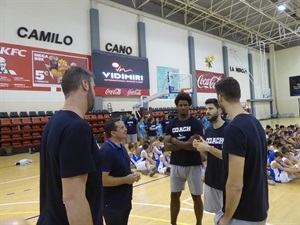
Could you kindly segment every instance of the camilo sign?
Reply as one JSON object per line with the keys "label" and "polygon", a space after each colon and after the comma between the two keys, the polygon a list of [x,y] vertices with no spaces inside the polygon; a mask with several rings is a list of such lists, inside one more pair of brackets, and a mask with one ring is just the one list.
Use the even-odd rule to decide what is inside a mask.
{"label": "camilo sign", "polygon": [[200,93],[215,93],[215,84],[220,80],[224,78],[224,74],[211,72],[207,71],[196,70],[197,84],[197,92]]}

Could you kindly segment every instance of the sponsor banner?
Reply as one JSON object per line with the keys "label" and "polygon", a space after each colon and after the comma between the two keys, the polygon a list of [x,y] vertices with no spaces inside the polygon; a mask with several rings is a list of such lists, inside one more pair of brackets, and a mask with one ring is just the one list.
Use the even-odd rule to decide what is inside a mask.
{"label": "sponsor banner", "polygon": [[289,77],[290,92],[290,96],[300,96],[300,76],[296,76],[292,77]]}
{"label": "sponsor banner", "polygon": [[150,86],[149,81],[149,76],[148,59],[146,58],[135,57],[124,55],[118,54],[99,51],[94,51],[92,54],[92,66],[93,72],[95,76],[96,94],[102,96],[134,96],[149,95],[149,90]]}
{"label": "sponsor banner", "polygon": [[54,91],[61,91],[60,85],[62,78],[66,70],[72,66],[79,66],[89,70],[89,61],[90,56],[43,49],[4,43],[0,43],[0,88],[7,90]]}
{"label": "sponsor banner", "polygon": [[196,70],[197,84],[197,92],[200,93],[215,93],[215,84],[220,80],[224,78],[224,74],[211,72],[207,71]]}
{"label": "sponsor banner", "polygon": [[127,88],[112,88],[108,87],[108,88],[95,87],[95,92],[97,96],[118,96],[137,97],[143,95],[149,95],[149,89],[145,89]]}
{"label": "sponsor banner", "polygon": [[[169,85],[172,87],[174,87],[179,85],[179,69],[167,67],[157,66],[157,82],[158,92],[163,92],[161,91],[169,90]],[[174,98],[178,95],[176,94],[171,94],[167,95],[160,97],[160,99],[176,99]]]}

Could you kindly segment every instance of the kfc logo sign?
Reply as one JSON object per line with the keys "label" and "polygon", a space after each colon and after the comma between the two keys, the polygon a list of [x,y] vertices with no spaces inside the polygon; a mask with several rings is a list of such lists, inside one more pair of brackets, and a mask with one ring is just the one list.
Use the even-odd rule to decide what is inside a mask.
{"label": "kfc logo sign", "polygon": [[141,96],[142,94],[142,90],[140,89],[129,89],[127,92],[127,96]]}
{"label": "kfc logo sign", "polygon": [[219,81],[224,78],[224,76],[223,74],[207,72],[208,71],[196,71],[197,79],[197,92],[206,93],[214,93],[215,91],[215,84]]}
{"label": "kfc logo sign", "polygon": [[120,96],[121,94],[121,89],[119,88],[112,89],[108,88],[105,90],[105,95],[116,96]]}

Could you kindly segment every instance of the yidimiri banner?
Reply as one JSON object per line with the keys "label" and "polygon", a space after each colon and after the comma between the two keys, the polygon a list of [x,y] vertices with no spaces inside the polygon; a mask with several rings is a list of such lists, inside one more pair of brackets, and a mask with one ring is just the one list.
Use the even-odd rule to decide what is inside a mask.
{"label": "yidimiri banner", "polygon": [[150,84],[149,83],[149,74],[148,59],[146,58],[125,55],[107,52],[99,51],[93,51],[92,56],[92,69],[95,76],[95,89],[96,95],[101,96],[118,96],[135,97],[145,95],[149,95]]}

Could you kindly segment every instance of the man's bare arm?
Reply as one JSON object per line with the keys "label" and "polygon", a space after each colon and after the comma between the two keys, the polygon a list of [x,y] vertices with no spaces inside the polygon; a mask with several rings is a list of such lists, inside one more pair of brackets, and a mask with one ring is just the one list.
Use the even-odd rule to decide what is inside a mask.
{"label": "man's bare arm", "polygon": [[181,149],[182,149],[190,151],[197,151],[197,149],[193,147],[193,142],[194,138],[192,135],[188,141],[181,141],[173,137],[174,138],[171,138],[170,142],[174,145],[180,148]]}
{"label": "man's bare arm", "polygon": [[88,202],[86,198],[86,190],[87,174],[83,174],[78,176],[66,178],[62,178],[62,182],[63,200],[67,213],[68,220],[70,225],[83,225],[81,224],[91,225],[93,224],[90,207]]}
{"label": "man's bare arm", "polygon": [[181,150],[181,148],[176,146],[170,142],[170,141],[172,137],[171,135],[167,135],[166,137],[165,135],[164,142],[164,147],[166,151],[176,151]]}
{"label": "man's bare arm", "polygon": [[207,152],[211,153],[211,154],[220,159],[222,159],[222,151],[214,147],[209,145],[205,140],[201,138],[201,140],[195,140],[193,141],[193,145],[199,152],[205,156],[207,155]]}
{"label": "man's bare arm", "polygon": [[234,214],[240,201],[241,196],[243,187],[243,183],[244,169],[245,158],[238,156],[230,154],[228,156],[228,177],[226,183],[226,200],[225,211],[224,215],[222,219],[225,225],[226,224],[227,224]]}
{"label": "man's bare arm", "polygon": [[140,175],[137,173],[132,173],[126,176],[122,177],[114,177],[109,175],[109,172],[102,172],[102,176],[103,186],[105,187],[109,187],[118,186],[124,184],[132,184],[140,179]]}

